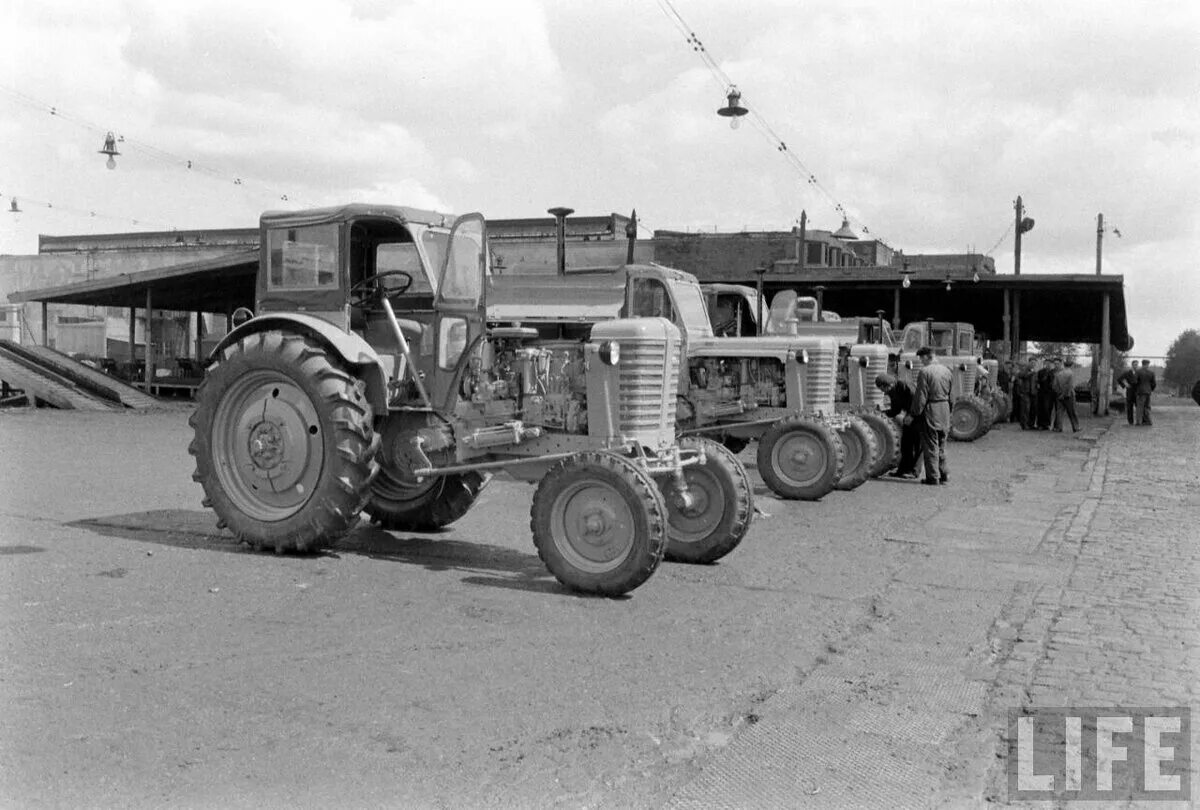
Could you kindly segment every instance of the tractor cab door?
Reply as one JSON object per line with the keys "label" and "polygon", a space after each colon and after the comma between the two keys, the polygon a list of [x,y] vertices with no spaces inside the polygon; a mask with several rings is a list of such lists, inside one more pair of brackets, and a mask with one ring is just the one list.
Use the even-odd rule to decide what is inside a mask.
{"label": "tractor cab door", "polygon": [[434,403],[452,409],[463,369],[480,351],[485,328],[485,280],[488,270],[486,223],[481,214],[473,213],[458,218],[451,231],[442,261],[434,304],[435,352],[436,369],[430,393]]}

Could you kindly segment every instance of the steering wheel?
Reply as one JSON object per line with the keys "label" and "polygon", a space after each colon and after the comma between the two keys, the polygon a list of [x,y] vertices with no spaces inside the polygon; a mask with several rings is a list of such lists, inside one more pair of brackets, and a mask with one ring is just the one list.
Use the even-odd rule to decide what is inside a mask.
{"label": "steering wheel", "polygon": [[[404,294],[412,286],[413,278],[410,273],[400,270],[389,270],[365,277],[350,287],[348,293],[351,307],[364,307],[377,297],[386,297],[388,301],[394,303],[394,299]],[[402,284],[396,289],[387,290],[381,282],[384,278],[397,277],[403,280]]]}

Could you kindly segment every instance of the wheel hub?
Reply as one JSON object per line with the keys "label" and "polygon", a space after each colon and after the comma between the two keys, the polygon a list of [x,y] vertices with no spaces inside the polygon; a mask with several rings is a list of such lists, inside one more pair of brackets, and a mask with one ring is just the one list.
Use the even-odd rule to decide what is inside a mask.
{"label": "wheel hub", "polygon": [[599,541],[603,541],[610,528],[612,517],[611,512],[597,506],[582,512],[580,516],[580,527],[582,535],[590,542],[595,543]]}
{"label": "wheel hub", "polygon": [[262,470],[271,470],[280,464],[284,456],[284,440],[279,426],[269,421],[263,421],[252,427],[249,436],[249,455],[255,466]]}

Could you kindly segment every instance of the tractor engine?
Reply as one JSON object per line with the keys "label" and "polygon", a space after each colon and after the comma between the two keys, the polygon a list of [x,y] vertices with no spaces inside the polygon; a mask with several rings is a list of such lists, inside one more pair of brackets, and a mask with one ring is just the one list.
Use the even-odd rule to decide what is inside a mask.
{"label": "tractor engine", "polygon": [[530,341],[503,339],[485,345],[479,356],[473,359],[462,380],[461,393],[466,400],[480,407],[486,416],[504,416],[521,419],[525,425],[543,427],[570,433],[583,433],[587,431],[586,382],[583,344],[577,341]]}
{"label": "tractor engine", "polygon": [[689,371],[691,382],[691,395],[698,400],[713,402],[741,402],[748,408],[761,406],[782,407],[786,405],[786,386],[782,364],[779,360],[770,357],[756,358],[697,357],[691,360]]}

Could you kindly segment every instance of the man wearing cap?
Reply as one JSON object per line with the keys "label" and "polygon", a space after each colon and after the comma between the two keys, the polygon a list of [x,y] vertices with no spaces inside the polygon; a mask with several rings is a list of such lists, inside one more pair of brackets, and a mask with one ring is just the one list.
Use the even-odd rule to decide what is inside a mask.
{"label": "man wearing cap", "polygon": [[913,389],[909,384],[888,373],[881,373],[875,379],[875,386],[889,398],[889,407],[884,412],[901,426],[900,457],[897,468],[888,475],[893,477],[906,478],[915,478],[917,463],[920,456],[920,428],[912,413]]}
{"label": "man wearing cap", "polygon": [[1137,396],[1137,362],[1131,360],[1129,366],[1117,379],[1117,385],[1124,388],[1127,423],[1131,426],[1135,424],[1135,412]]}
{"label": "man wearing cap", "polygon": [[1074,363],[1071,358],[1066,358],[1055,372],[1053,383],[1057,407],[1055,412],[1053,430],[1057,432],[1062,432],[1062,419],[1064,412],[1069,419],[1073,432],[1078,432],[1080,428],[1076,412],[1075,384],[1072,369]]}
{"label": "man wearing cap", "polygon": [[923,346],[916,354],[922,365],[918,375],[913,401],[913,413],[919,423],[921,434],[921,448],[924,459],[925,477],[922,482],[925,486],[948,483],[948,473],[945,454],[945,446],[950,424],[950,397],[953,375],[948,367],[934,362],[931,347]]}
{"label": "man wearing cap", "polygon": [[1027,359],[1017,375],[1014,385],[1014,410],[1018,416],[1022,430],[1030,430],[1035,428],[1036,373],[1035,363],[1033,359]]}
{"label": "man wearing cap", "polygon": [[1156,378],[1150,367],[1150,360],[1143,358],[1141,367],[1137,372],[1136,378],[1137,406],[1137,420],[1141,425],[1152,426],[1150,401],[1151,394],[1156,387]]}

